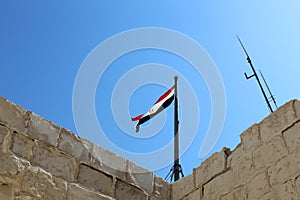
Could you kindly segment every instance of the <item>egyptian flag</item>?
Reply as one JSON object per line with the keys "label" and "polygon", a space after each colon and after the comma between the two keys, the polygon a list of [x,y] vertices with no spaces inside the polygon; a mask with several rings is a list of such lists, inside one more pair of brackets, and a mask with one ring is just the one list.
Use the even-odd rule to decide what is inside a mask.
{"label": "egyptian flag", "polygon": [[137,133],[139,130],[139,126],[153,117],[169,106],[172,102],[174,98],[174,91],[175,87],[174,86],[171,88],[157,100],[154,104],[149,110],[146,114],[140,115],[136,117],[132,118],[132,121],[136,121],[139,120],[139,121],[135,127]]}

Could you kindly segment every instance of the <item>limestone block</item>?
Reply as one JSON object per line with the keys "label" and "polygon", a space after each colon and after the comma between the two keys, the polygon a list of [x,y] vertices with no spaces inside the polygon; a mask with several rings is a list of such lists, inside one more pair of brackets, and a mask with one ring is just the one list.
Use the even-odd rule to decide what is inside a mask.
{"label": "limestone block", "polygon": [[221,197],[221,200],[235,200],[233,194],[233,192],[231,192]]}
{"label": "limestone block", "polygon": [[[73,156],[76,160],[84,162],[88,162],[88,161],[90,157],[90,152],[89,146],[85,145],[87,141],[83,142],[83,139],[75,135],[70,131],[67,130],[63,128],[61,128],[59,141],[58,148],[59,149]],[[90,147],[92,145],[91,143]]]}
{"label": "limestone block", "polygon": [[292,181],[288,181],[287,183],[280,185],[274,188],[274,192],[275,190],[277,194],[277,199],[300,199],[300,197],[294,188],[293,183]]}
{"label": "limestone block", "polygon": [[260,198],[259,199],[259,200],[263,200],[284,199],[295,199],[295,200],[300,198],[300,197],[296,191],[296,190],[293,185],[292,181],[288,181],[287,183],[281,184],[274,187],[272,191],[266,194]]}
{"label": "limestone block", "polygon": [[137,165],[130,161],[127,161],[128,171],[128,173],[126,179],[127,182],[132,183],[143,189],[147,194],[151,195],[153,191],[153,187],[154,177],[153,173]]}
{"label": "limestone block", "polygon": [[271,189],[268,183],[269,179],[269,178],[266,172],[262,172],[262,173],[257,175],[253,178],[251,179],[249,183],[245,186],[246,188],[248,199],[258,199],[270,191]]}
{"label": "limestone block", "polygon": [[203,200],[212,200],[219,199],[226,194],[228,194],[233,188],[233,176],[232,171],[229,170],[219,175],[214,178],[206,184],[204,186],[204,193]]}
{"label": "limestone block", "polygon": [[253,125],[241,134],[241,141],[243,148],[244,151],[246,152],[250,152],[255,149],[259,147],[262,143],[260,139],[259,127],[256,123],[255,125]]}
{"label": "limestone block", "polygon": [[60,179],[56,179],[49,173],[38,167],[32,167],[29,162],[19,158],[15,156],[11,153],[6,153],[4,154],[0,153],[1,162],[0,163],[0,182],[10,184],[13,188],[16,198],[13,199],[49,199],[64,200],[66,196],[66,186],[65,182]]}
{"label": "limestone block", "polygon": [[0,199],[3,200],[13,200],[13,190],[12,186],[6,185],[0,185]]}
{"label": "limestone block", "polygon": [[293,179],[300,175],[300,158],[299,154],[290,154],[288,155],[277,162],[268,169],[268,173],[270,177],[270,183],[272,187],[277,185],[282,184],[289,180]]}
{"label": "limestone block", "polygon": [[198,190],[194,191],[190,194],[182,199],[183,200],[200,200],[201,198],[201,189],[196,189]]}
{"label": "limestone block", "polygon": [[295,189],[298,193],[299,197],[300,195],[300,176],[298,176],[295,180]]}
{"label": "limestone block", "polygon": [[227,166],[225,167],[230,168],[231,168],[232,163],[235,163],[237,159],[238,160],[239,160],[246,155],[250,156],[249,155],[249,154],[243,151],[243,147],[242,147],[241,143],[236,146],[236,147],[231,153],[228,157],[227,160]]}
{"label": "limestone block", "polygon": [[27,134],[33,138],[47,143],[51,145],[56,147],[57,145],[57,141],[59,137],[59,135],[60,127],[59,127],[51,122],[46,120],[39,116],[34,113],[31,113],[29,116],[29,120],[27,126]]}
{"label": "limestone block", "polygon": [[113,198],[97,193],[93,191],[88,190],[79,186],[79,185],[71,183],[68,187],[67,200],[113,200]]}
{"label": "limestone block", "polygon": [[285,131],[283,132],[283,136],[286,142],[287,147],[289,151],[289,153],[295,153],[299,152],[300,154],[300,122],[296,123],[296,124]]}
{"label": "limestone block", "polygon": [[267,142],[271,140],[276,136],[281,134],[283,130],[284,130],[296,121],[296,118],[295,113],[293,107],[293,101],[290,101],[283,106],[277,109],[276,111],[266,118],[259,124],[260,128],[260,133],[262,142]]}
{"label": "limestone block", "polygon": [[0,149],[1,149],[4,139],[5,135],[7,134],[7,128],[4,126],[0,125]]}
{"label": "limestone block", "polygon": [[234,180],[233,181],[234,186],[239,186],[245,184],[251,177],[255,176],[257,172],[255,170],[254,165],[252,161],[252,158],[248,155],[246,155],[242,157],[231,157],[231,162],[230,167],[233,173]]}
{"label": "limestone block", "polygon": [[235,189],[231,192],[221,197],[221,200],[246,200],[248,199],[247,196],[245,189],[242,185],[241,187],[239,187]]}
{"label": "limestone block", "polygon": [[255,172],[254,164],[252,158],[252,152],[245,152],[243,149],[243,145],[239,144],[235,149],[229,156],[227,159],[227,168],[231,169],[233,173],[234,180],[233,185],[236,187],[245,184],[251,177],[256,175],[256,170]]}
{"label": "limestone block", "polygon": [[34,140],[28,137],[23,134],[15,133],[13,133],[12,140],[11,151],[19,156],[20,156],[27,159],[28,160],[30,160],[32,157],[33,152],[32,152],[34,144]]}
{"label": "limestone block", "polygon": [[283,138],[281,136],[277,136],[271,140],[267,143],[254,150],[253,155],[253,159],[256,170],[257,169],[265,168],[271,164],[279,160],[283,157],[288,154],[288,152],[285,146]]}
{"label": "limestone block", "polygon": [[50,174],[46,172],[42,169],[38,167],[30,167],[28,168],[17,175],[17,179],[20,180],[21,187],[17,190],[19,194],[27,193],[36,198],[33,199],[40,199],[51,200],[53,199],[58,200],[65,200],[66,198],[67,186],[66,182],[61,179],[55,178]]}
{"label": "limestone block", "polygon": [[30,165],[31,164],[27,161],[22,160],[17,157],[11,153],[4,153],[0,151],[0,175],[12,176],[17,174],[24,170],[24,169]]}
{"label": "limestone block", "polygon": [[12,129],[21,133],[24,133],[25,131],[26,114],[26,110],[1,97],[0,98],[0,124],[6,125],[8,127],[12,128]]}
{"label": "limestone block", "polygon": [[151,195],[150,200],[166,200],[170,199],[171,192],[170,191],[170,187],[169,183],[165,182],[162,178],[155,176],[154,179],[153,190],[152,197]]}
{"label": "limestone block", "polygon": [[300,116],[300,101],[298,100],[294,100],[294,108],[296,115],[296,116],[299,120]]}
{"label": "limestone block", "polygon": [[148,196],[139,188],[129,183],[123,181],[119,179],[118,178],[115,187],[115,198],[119,200],[147,200],[148,198]]}
{"label": "limestone block", "polygon": [[59,151],[58,150],[51,147],[43,146],[40,142],[39,145],[35,148],[33,157],[31,161],[32,165],[37,165],[41,167],[55,176],[60,177],[68,181],[74,181],[75,171],[75,160],[71,157],[70,156]]}
{"label": "limestone block", "polygon": [[192,175],[184,177],[177,181],[172,184],[171,187],[173,200],[177,200],[181,199],[185,196],[192,192],[194,190],[195,190],[194,180],[194,176]]}
{"label": "limestone block", "polygon": [[108,172],[109,174],[114,175],[121,179],[126,179],[126,175],[128,171],[127,168],[127,161],[126,159],[115,154],[95,144],[93,145],[92,156],[92,162],[88,162],[90,164],[97,169]]}
{"label": "limestone block", "polygon": [[[59,193],[58,196],[59,194],[62,198],[62,200],[65,200],[67,196],[67,192],[68,188],[67,184],[68,184],[66,181],[60,178],[54,177],[53,175],[53,182],[55,186],[56,187],[52,188],[54,193]],[[52,200],[53,194],[47,192],[47,194],[50,200]]]}
{"label": "limestone block", "polygon": [[111,189],[113,181],[113,177],[98,170],[86,165],[87,164],[80,164],[79,166],[79,170],[77,178],[77,181],[84,186],[88,188],[93,189],[96,191],[107,195],[111,194]]}
{"label": "limestone block", "polygon": [[15,196],[14,200],[38,200],[39,198],[32,197],[31,195],[24,193],[26,194],[23,193],[19,194],[15,195]]}
{"label": "limestone block", "polygon": [[196,187],[197,187],[205,183],[215,176],[216,175],[222,172],[226,167],[226,162],[227,157],[223,151],[221,152],[217,152],[203,162],[201,164],[199,168],[194,169],[195,179],[196,183]]}
{"label": "limestone block", "polygon": [[275,199],[273,200],[277,199],[276,196],[278,195],[274,194],[274,190],[272,191],[267,193],[258,199],[261,200],[272,200]]}

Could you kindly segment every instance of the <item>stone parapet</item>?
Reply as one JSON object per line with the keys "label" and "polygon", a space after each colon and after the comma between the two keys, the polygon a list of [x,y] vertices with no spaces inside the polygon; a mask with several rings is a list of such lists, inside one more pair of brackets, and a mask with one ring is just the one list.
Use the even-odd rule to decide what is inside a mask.
{"label": "stone parapet", "polygon": [[116,199],[135,200],[217,200],[242,199],[249,200],[256,199],[260,200],[275,199],[300,199],[300,101],[292,100],[281,107],[262,121],[251,126],[240,135],[241,141],[233,151],[225,147],[219,152],[213,154],[198,167],[194,169],[192,174],[172,184],[166,182],[149,171],[128,160],[108,151],[101,147],[55,124],[0,97],[0,199],[11,200],[43,199],[72,200],[82,199],[93,200],[111,200]]}
{"label": "stone parapet", "polygon": [[261,200],[274,199],[300,199],[300,102],[296,100],[292,100],[281,107],[259,123],[253,125],[241,134],[241,141],[232,152],[227,148],[215,153],[205,160],[199,167],[194,169],[193,174],[187,177],[180,179],[178,182],[171,184],[171,200],[217,200],[238,200],[243,199],[248,200],[257,199]]}
{"label": "stone parapet", "polygon": [[32,112],[28,111],[9,101],[0,97],[0,194],[1,200],[20,199],[99,199],[103,200],[114,199],[154,199],[158,200],[165,199],[170,199],[170,195],[168,183],[157,177],[151,172],[143,168],[138,166],[132,162],[100,147],[49,121]]}

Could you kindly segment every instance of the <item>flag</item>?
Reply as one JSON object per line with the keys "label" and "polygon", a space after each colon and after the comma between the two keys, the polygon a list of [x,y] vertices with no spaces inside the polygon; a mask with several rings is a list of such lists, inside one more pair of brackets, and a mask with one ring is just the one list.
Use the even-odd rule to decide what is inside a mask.
{"label": "flag", "polygon": [[139,120],[139,121],[135,127],[137,133],[139,130],[139,126],[153,117],[169,106],[172,102],[174,98],[174,92],[175,86],[174,86],[171,88],[157,100],[154,104],[149,110],[146,114],[143,114],[136,117],[132,118],[132,121],[136,121]]}

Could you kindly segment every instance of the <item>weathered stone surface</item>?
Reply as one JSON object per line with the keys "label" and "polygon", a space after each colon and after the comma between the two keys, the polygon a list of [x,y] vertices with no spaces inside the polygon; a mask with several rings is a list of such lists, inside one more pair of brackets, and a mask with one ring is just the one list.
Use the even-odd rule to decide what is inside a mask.
{"label": "weathered stone surface", "polygon": [[229,168],[233,173],[234,180],[233,184],[235,187],[238,186],[242,185],[249,181],[249,177],[250,178],[256,175],[254,164],[252,158],[252,152],[247,152],[243,150],[243,146],[242,145],[238,145],[232,153],[231,151],[231,153],[227,159],[227,168]]}
{"label": "weathered stone surface", "polygon": [[292,181],[288,181],[287,183],[278,185],[274,187],[272,191],[271,191],[260,198],[258,199],[261,200],[271,200],[275,199],[276,200],[287,199],[296,200],[300,199],[300,197],[295,189]]}
{"label": "weathered stone surface", "polygon": [[56,147],[57,145],[57,141],[59,137],[59,135],[60,127],[56,125],[51,122],[46,120],[39,116],[34,113],[31,113],[29,116],[29,120],[27,126],[27,134],[33,138],[34,138],[47,143],[51,145]]}
{"label": "weathered stone surface", "polygon": [[7,130],[5,126],[0,125],[0,150],[1,150],[5,135],[7,134]]}
{"label": "weathered stone surface", "polygon": [[217,176],[209,182],[208,183],[204,185],[204,193],[203,200],[212,200],[219,199],[226,194],[228,194],[233,188],[233,175],[231,171],[229,170],[224,173]]}
{"label": "weathered stone surface", "polygon": [[280,185],[275,188],[274,189],[273,191],[277,193],[276,199],[300,199],[300,197],[296,191],[295,189],[292,181],[288,181],[287,183]]}
{"label": "weathered stone surface", "polygon": [[25,193],[17,193],[19,194],[15,194],[15,196],[14,200],[38,200],[41,198],[33,197],[29,194]]}
{"label": "weathered stone surface", "polygon": [[60,136],[59,140],[58,149],[59,149],[71,155],[79,161],[86,162],[88,162],[88,160],[90,156],[90,152],[88,148],[86,147],[81,138],[75,135],[70,131],[67,130],[63,128],[61,128],[60,132]]}
{"label": "weathered stone surface", "polygon": [[23,133],[25,132],[26,112],[24,109],[1,97],[0,98],[0,124],[3,124],[9,127],[18,132]]}
{"label": "weathered stone surface", "polygon": [[153,173],[143,168],[138,166],[132,162],[128,161],[126,162],[128,162],[127,167],[128,165],[128,173],[126,179],[129,182],[142,188],[147,194],[151,195],[153,191],[153,185],[154,177]]}
{"label": "weathered stone surface", "polygon": [[64,181],[55,178],[50,174],[46,172],[42,169],[38,167],[32,167],[29,162],[23,160],[9,153],[2,154],[0,151],[1,162],[0,163],[0,184],[2,183],[10,185],[13,189],[16,197],[15,199],[51,199],[64,200],[66,196],[66,186]]}
{"label": "weathered stone surface", "polygon": [[113,200],[113,198],[100,194],[90,190],[88,190],[76,184],[69,184],[68,188],[67,199],[68,200]]}
{"label": "weathered stone surface", "polygon": [[154,179],[153,192],[151,198],[150,196],[150,200],[163,200],[170,199],[171,191],[169,183],[165,182],[162,178],[158,177],[155,176]]}
{"label": "weathered stone surface", "polygon": [[293,104],[296,115],[296,116],[299,120],[300,116],[300,101],[297,100],[293,100]]}
{"label": "weathered stone surface", "polygon": [[221,200],[248,200],[246,192],[244,187],[242,186],[239,187],[235,189],[231,192],[221,197]]}
{"label": "weathered stone surface", "polygon": [[1,185],[0,183],[0,199],[3,200],[13,200],[13,187],[8,185]]}
{"label": "weathered stone surface", "polygon": [[205,183],[215,176],[216,175],[222,172],[226,167],[226,161],[227,157],[223,151],[221,152],[217,152],[213,154],[213,155],[203,162],[201,164],[199,168],[194,169],[195,179],[196,183],[196,187]]}
{"label": "weathered stone surface", "polygon": [[67,187],[66,182],[60,179],[55,179],[52,175],[37,167],[30,167],[20,173],[17,178],[20,180],[21,187],[19,189],[18,187],[19,193],[23,193],[23,192],[31,194],[33,197],[48,200],[53,200],[51,199],[60,200],[65,200],[66,198]]}
{"label": "weathered stone surface", "polygon": [[125,182],[118,179],[117,180],[115,187],[115,198],[119,200],[147,200],[148,198],[148,196],[139,188],[138,188],[131,184]]}
{"label": "weathered stone surface", "polygon": [[16,154],[22,157],[27,159],[28,160],[32,158],[33,152],[34,140],[30,138],[23,134],[15,133],[13,133],[12,138],[12,140],[11,151]]}
{"label": "weathered stone surface", "polygon": [[250,151],[257,148],[262,145],[261,138],[260,140],[259,126],[256,124],[253,125],[241,134],[241,141],[243,148],[243,149],[245,152]]}
{"label": "weathered stone surface", "polygon": [[252,158],[248,155],[244,155],[246,156],[238,157],[231,157],[231,163],[230,167],[233,173],[234,180],[233,181],[234,186],[239,186],[244,184],[249,181],[250,178],[256,175],[256,172],[253,165]]}
{"label": "weathered stone surface", "polygon": [[300,175],[300,155],[298,154],[292,154],[288,155],[277,162],[269,168],[268,173],[270,177],[270,182],[271,186],[275,186],[281,184],[282,184],[291,179],[293,179]]}
{"label": "weathered stone surface", "polygon": [[233,192],[231,192],[221,197],[221,200],[234,200]]}
{"label": "weathered stone surface", "polygon": [[296,123],[296,124],[285,131],[283,132],[283,136],[286,142],[287,147],[289,151],[289,153],[295,153],[299,152],[300,154],[300,122]]}
{"label": "weathered stone surface", "polygon": [[200,200],[201,198],[201,189],[196,189],[198,190],[194,191],[187,196],[182,199],[183,200]]}
{"label": "weathered stone surface", "polygon": [[47,147],[42,145],[43,144],[39,144],[34,151],[34,153],[33,157],[31,161],[33,165],[37,165],[41,167],[47,171],[58,177],[62,177],[64,179],[68,181],[74,181],[75,171],[75,163],[74,159],[67,155],[51,147]]}
{"label": "weathered stone surface", "polygon": [[237,161],[235,160],[239,160],[246,155],[250,155],[248,154],[247,154],[243,151],[243,147],[242,147],[241,143],[236,146],[236,147],[231,153],[228,157],[227,160],[227,166],[225,167],[230,168],[231,168],[231,165]]}
{"label": "weathered stone surface", "polygon": [[300,197],[300,174],[295,180],[295,189]]}
{"label": "weathered stone surface", "polygon": [[80,164],[79,169],[78,175],[77,179],[79,183],[88,188],[94,189],[96,191],[107,195],[111,194],[111,189],[113,181],[113,179],[111,175],[108,175],[102,172],[84,164]]}
{"label": "weathered stone surface", "polygon": [[21,160],[11,153],[4,153],[0,151],[0,175],[11,176],[17,174],[22,171],[27,167],[31,164],[27,161]]}
{"label": "weathered stone surface", "polygon": [[194,176],[190,175],[192,176],[187,176],[182,178],[179,180],[175,182],[171,185],[172,190],[172,194],[173,200],[177,200],[181,199],[186,196],[194,190],[195,190],[194,177]]}
{"label": "weathered stone surface", "polygon": [[246,187],[247,195],[248,195],[248,199],[258,199],[269,192],[271,188],[270,189],[269,182],[269,178],[266,172],[262,172],[262,173],[257,175],[253,178],[250,181],[245,187]]}
{"label": "weathered stone surface", "polygon": [[275,198],[276,194],[275,193],[275,196],[273,191],[272,191],[270,192],[269,192],[258,199],[261,200],[274,200],[278,198]]}
{"label": "weathered stone surface", "polygon": [[[168,184],[160,178],[154,176],[151,172],[84,139],[79,138],[69,131],[59,127],[44,119],[0,98],[0,198],[20,200],[53,200],[69,200],[73,199],[102,200],[124,199],[129,200],[139,199],[152,200],[175,200],[218,199],[224,200],[257,199],[262,200],[285,199],[300,199],[300,102],[294,100],[276,111],[258,125],[254,125],[241,134],[241,142],[233,152],[226,150],[216,153],[208,159],[190,175],[172,184]],[[5,103],[10,108],[2,108]],[[16,122],[12,121],[16,117]]]}
{"label": "weathered stone surface", "polygon": [[126,179],[126,173],[128,172],[127,167],[127,161],[126,159],[115,154],[95,144],[93,145],[92,156],[92,164],[90,161],[89,165],[90,164],[97,169],[103,170],[109,173],[110,174],[114,175],[121,179]]}
{"label": "weathered stone surface", "polygon": [[260,128],[260,134],[262,142],[267,142],[271,140],[276,136],[281,135],[282,131],[284,130],[292,124],[294,123],[297,118],[296,117],[293,107],[293,101],[290,101],[283,106],[277,109],[276,111],[266,118],[259,124]]}
{"label": "weathered stone surface", "polygon": [[261,146],[253,152],[253,159],[256,170],[257,169],[265,168],[275,162],[279,160],[283,157],[288,154],[288,152],[285,146],[284,141],[282,137],[278,135],[278,136],[272,138],[274,139],[265,144]]}

